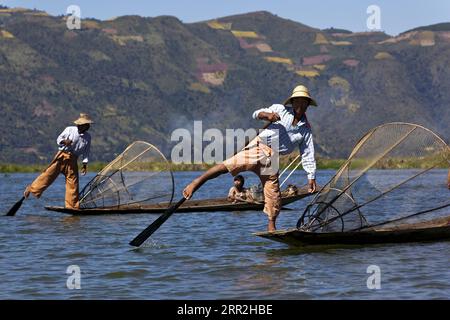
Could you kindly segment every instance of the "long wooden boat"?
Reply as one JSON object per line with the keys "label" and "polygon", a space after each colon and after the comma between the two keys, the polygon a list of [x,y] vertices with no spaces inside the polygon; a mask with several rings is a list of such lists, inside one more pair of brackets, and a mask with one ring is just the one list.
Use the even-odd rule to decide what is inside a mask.
{"label": "long wooden boat", "polygon": [[430,221],[412,224],[406,224],[393,228],[384,227],[374,228],[370,228],[363,231],[351,232],[341,232],[323,233],[307,232],[296,229],[283,230],[271,232],[261,232],[255,233],[255,235],[275,241],[298,247],[337,245],[360,245],[369,244],[392,243],[420,242],[442,240],[450,240],[450,212],[448,217],[436,219]]}
{"label": "long wooden boat", "polygon": [[[243,202],[232,203],[226,198],[220,198],[216,199],[191,200],[186,201],[177,209],[176,213],[203,212],[228,211],[259,211],[263,209],[265,203]],[[93,215],[116,214],[129,214],[150,213],[157,214],[162,213],[170,206],[166,203],[158,203],[160,204],[148,205],[138,205],[122,207],[86,209],[72,209],[56,206],[46,206],[45,209],[51,211],[73,215]],[[312,195],[308,191],[306,186],[298,189],[296,195],[284,196],[281,199],[282,206],[284,206]]]}

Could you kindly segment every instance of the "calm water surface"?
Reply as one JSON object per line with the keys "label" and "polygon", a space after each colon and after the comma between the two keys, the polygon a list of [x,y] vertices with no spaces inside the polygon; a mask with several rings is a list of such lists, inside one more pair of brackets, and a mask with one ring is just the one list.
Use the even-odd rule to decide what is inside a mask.
{"label": "calm water surface", "polygon": [[[229,213],[225,212],[175,214],[158,230],[144,247],[134,250],[127,243],[158,216],[156,215],[116,215],[85,217],[73,217],[44,210],[44,205],[63,205],[64,180],[61,176],[40,200],[27,200],[15,217],[0,217],[0,299],[385,299],[450,299],[450,242],[419,243],[341,248],[329,248],[312,251],[297,249],[256,237],[251,233],[266,229],[266,216],[258,212]],[[34,178],[37,174],[0,174],[0,212],[6,212],[12,204],[20,198],[24,186]],[[196,198],[224,196],[232,182],[231,175],[222,179],[209,182],[196,194]],[[289,205],[295,210],[282,212],[278,222],[278,228],[294,227],[306,200]],[[369,290],[366,286],[368,265],[378,265],[381,270],[381,290]],[[81,290],[69,290],[65,284],[69,276],[66,272],[69,265],[78,265],[81,270]],[[198,174],[194,172],[176,172],[177,195],[185,184]],[[318,180],[321,185],[332,175],[332,171],[320,171]],[[305,182],[304,172],[297,172],[293,175],[294,181]],[[441,186],[436,197],[448,197],[449,193]],[[256,183],[255,177],[247,175],[249,183]],[[92,176],[82,178],[81,185],[90,180]]]}

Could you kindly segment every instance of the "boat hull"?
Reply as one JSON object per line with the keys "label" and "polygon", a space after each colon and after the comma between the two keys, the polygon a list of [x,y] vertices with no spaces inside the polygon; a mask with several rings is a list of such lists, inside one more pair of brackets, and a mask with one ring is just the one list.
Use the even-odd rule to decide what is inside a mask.
{"label": "boat hull", "polygon": [[[186,201],[177,209],[176,213],[205,212],[230,211],[261,211],[264,207],[264,203],[247,203],[245,202],[233,203],[224,198],[214,199],[194,200]],[[93,215],[116,214],[134,214],[147,213],[159,214],[164,212],[169,206],[166,202],[161,204],[118,208],[77,209],[72,209],[54,206],[49,206],[45,207],[46,210],[73,215]],[[306,189],[302,190],[297,194],[292,196],[282,197],[281,202],[283,207],[284,206],[294,202],[302,199],[311,195]]]}
{"label": "boat hull", "polygon": [[405,225],[401,227],[387,229],[389,228],[370,229],[365,231],[353,232],[345,232],[317,233],[301,231],[297,229],[283,230],[272,232],[259,232],[254,234],[258,236],[275,241],[298,247],[338,245],[363,245],[370,244],[393,243],[421,242],[443,240],[450,240],[450,217],[433,220],[425,223]]}

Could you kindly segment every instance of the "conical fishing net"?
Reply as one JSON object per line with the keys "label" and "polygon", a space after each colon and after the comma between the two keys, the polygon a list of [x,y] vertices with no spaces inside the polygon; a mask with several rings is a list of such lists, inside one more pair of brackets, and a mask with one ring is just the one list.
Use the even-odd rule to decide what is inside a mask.
{"label": "conical fishing net", "polygon": [[174,188],[174,182],[173,177],[169,163],[162,153],[154,146],[146,142],[138,141],[128,146],[125,151],[110,163],[89,182],[80,193],[80,209],[105,208],[140,207],[164,202],[167,207],[169,207],[173,198]]}
{"label": "conical fishing net", "polygon": [[372,227],[395,227],[401,225],[427,222],[432,220],[450,216],[450,192],[447,187],[447,174],[450,164],[450,148],[444,141],[431,131],[421,126],[407,123],[390,123],[375,128],[365,135],[356,145],[347,161],[343,164],[336,174],[322,189],[308,206],[299,220],[297,226],[301,230],[316,232],[338,232],[363,230]]}

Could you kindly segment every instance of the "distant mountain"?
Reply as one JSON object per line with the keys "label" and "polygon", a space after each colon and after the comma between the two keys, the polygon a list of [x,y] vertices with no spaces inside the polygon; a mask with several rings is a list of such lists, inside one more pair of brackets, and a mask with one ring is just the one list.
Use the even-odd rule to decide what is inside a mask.
{"label": "distant mountain", "polygon": [[414,31],[450,31],[450,23],[439,23],[437,24],[430,25],[428,26],[424,26],[412,29],[405,32],[403,33],[408,33]]}
{"label": "distant mountain", "polygon": [[404,121],[422,124],[436,131],[447,141],[450,134],[450,32],[445,30],[415,30],[393,37],[380,32],[353,33],[336,29],[319,30],[266,12],[255,12],[185,25],[175,17],[165,16],[150,18],[126,16],[106,21],[83,19],[80,30],[68,30],[65,17],[48,15],[40,11],[2,8],[0,13],[0,106],[2,113],[0,120],[0,162],[30,163],[48,161],[54,154],[56,136],[82,112],[89,112],[96,122],[92,129],[93,139],[92,159],[108,161],[131,142],[138,139],[152,142],[170,155],[170,135],[175,128],[185,127],[191,130],[194,120],[203,120],[203,127],[232,128],[261,127],[261,123],[251,119],[252,110],[282,102],[299,82],[308,86],[320,105],[307,111],[314,131],[318,154],[325,157],[345,157],[362,134],[374,126],[387,122]]}

